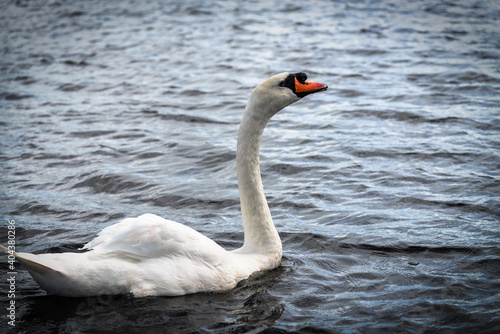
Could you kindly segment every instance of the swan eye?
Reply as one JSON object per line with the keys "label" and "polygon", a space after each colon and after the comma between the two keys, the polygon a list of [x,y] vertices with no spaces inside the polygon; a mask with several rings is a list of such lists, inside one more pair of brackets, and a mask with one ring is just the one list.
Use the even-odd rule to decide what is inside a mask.
{"label": "swan eye", "polygon": [[285,81],[284,80],[280,82],[279,85],[280,87],[284,87],[285,85]]}

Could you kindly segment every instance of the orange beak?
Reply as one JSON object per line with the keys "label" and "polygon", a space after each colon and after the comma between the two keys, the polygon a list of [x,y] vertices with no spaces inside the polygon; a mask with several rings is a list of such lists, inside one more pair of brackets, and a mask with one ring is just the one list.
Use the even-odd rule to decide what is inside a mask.
{"label": "orange beak", "polygon": [[303,97],[310,94],[322,91],[327,90],[327,85],[322,83],[318,83],[303,81],[305,82],[299,82],[296,77],[295,80],[295,92],[297,96],[302,97]]}

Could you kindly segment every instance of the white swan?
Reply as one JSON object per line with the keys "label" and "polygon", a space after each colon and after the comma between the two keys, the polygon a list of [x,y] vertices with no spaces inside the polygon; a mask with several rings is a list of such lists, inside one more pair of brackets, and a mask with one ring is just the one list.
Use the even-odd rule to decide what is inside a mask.
{"label": "white swan", "polygon": [[62,296],[88,296],[131,293],[135,296],[175,296],[199,292],[214,292],[232,289],[240,281],[249,277],[252,273],[277,267],[282,258],[282,244],[272,220],[269,208],[264,194],[259,165],[259,149],[261,136],[268,121],[277,112],[307,95],[328,89],[325,84],[307,82],[305,73],[282,73],[272,77],[255,88],[252,93],[242,119],[238,135],[236,162],[244,232],[244,245],[239,249],[227,251],[213,241],[187,226],[150,214],[142,215],[136,218],[128,218],[101,231],[96,238],[82,248],[90,251],[82,253],[35,254],[25,253],[16,253],[2,246],[3,250],[16,256],[17,260],[24,265],[41,287],[49,293]]}

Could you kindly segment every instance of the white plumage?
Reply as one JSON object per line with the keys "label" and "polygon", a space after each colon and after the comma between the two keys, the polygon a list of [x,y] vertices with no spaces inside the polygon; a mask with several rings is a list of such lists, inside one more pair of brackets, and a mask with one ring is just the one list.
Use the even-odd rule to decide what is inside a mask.
{"label": "white plumage", "polygon": [[[275,113],[306,95],[327,89],[326,85],[305,82],[305,73],[283,73],[272,77],[254,89],[243,117],[238,135],[237,166],[245,241],[240,249],[227,251],[215,242],[187,226],[150,214],[142,215],[136,218],[128,218],[101,231],[98,236],[83,247],[88,252],[47,254],[13,253],[28,270],[41,287],[49,293],[64,296],[84,296],[131,293],[136,296],[166,295],[174,296],[200,292],[215,292],[231,289],[240,281],[249,277],[252,273],[277,267],[281,261],[282,253],[281,241],[273,223],[264,193],[259,170],[259,148],[261,136],[268,121]],[[3,251],[10,251],[2,246]]]}

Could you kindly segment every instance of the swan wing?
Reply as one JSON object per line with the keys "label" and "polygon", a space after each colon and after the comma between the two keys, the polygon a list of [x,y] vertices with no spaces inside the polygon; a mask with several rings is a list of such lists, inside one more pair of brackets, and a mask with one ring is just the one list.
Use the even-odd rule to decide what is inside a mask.
{"label": "swan wing", "polygon": [[181,256],[190,258],[197,257],[201,257],[210,262],[217,258],[221,251],[225,253],[225,250],[212,240],[191,228],[182,224],[169,220],[165,219],[153,214],[145,214],[135,218],[127,218],[116,224],[110,226],[102,230],[97,237],[85,245],[83,249],[93,250],[97,254],[131,258],[143,261],[148,259],[165,258],[170,258]]}

